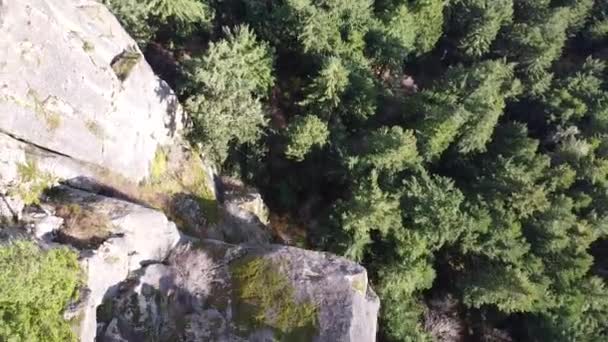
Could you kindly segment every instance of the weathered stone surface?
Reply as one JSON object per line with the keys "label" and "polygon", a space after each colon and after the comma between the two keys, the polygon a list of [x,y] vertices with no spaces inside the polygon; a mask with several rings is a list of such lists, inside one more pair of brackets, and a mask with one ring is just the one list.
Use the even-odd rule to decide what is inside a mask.
{"label": "weathered stone surface", "polygon": [[220,186],[220,197],[222,202],[223,210],[223,216],[221,222],[215,225],[208,227],[206,237],[231,243],[243,243],[266,244],[272,242],[272,236],[268,227],[269,221],[268,214],[269,210],[263,200],[261,195],[256,189],[246,186],[240,182],[229,178],[222,178]]}
{"label": "weathered stone surface", "polygon": [[[9,135],[3,134],[0,130],[0,190],[7,192],[11,186],[18,185],[21,181],[18,169],[18,165],[24,165],[28,163],[35,163],[41,172],[51,174],[60,179],[67,179],[78,176],[94,176],[98,167],[92,164],[87,164],[65,156],[45,150],[27,143],[17,140]],[[0,107],[2,106],[0,99]]]}
{"label": "weathered stone surface", "polygon": [[26,223],[29,223],[31,234],[38,239],[47,243],[52,242],[55,232],[60,229],[64,222],[64,220],[49,213],[43,212],[39,213],[28,213],[24,219]]}
{"label": "weathered stone surface", "polygon": [[[97,323],[96,312],[97,307],[104,298],[111,297],[115,294],[116,285],[126,279],[129,274],[147,264],[162,261],[177,244],[181,238],[180,234],[173,223],[167,220],[164,214],[155,210],[135,204],[82,191],[67,187],[60,187],[52,192],[52,198],[47,202],[56,208],[63,206],[77,206],[83,211],[90,211],[98,215],[102,215],[108,219],[107,233],[107,239],[94,249],[82,251],[82,265],[87,274],[86,285],[90,292],[85,304],[79,333],[80,341],[94,341]],[[82,227],[83,231],[89,227]]]}
{"label": "weathered stone surface", "polygon": [[[104,323],[99,336],[100,341],[141,341],[145,340],[170,341],[273,341],[281,338],[280,333],[268,326],[244,327],[238,319],[242,306],[237,306],[236,290],[238,286],[233,273],[233,267],[244,260],[262,260],[276,266],[280,276],[286,278],[292,288],[295,303],[314,302],[317,325],[314,330],[313,341],[347,341],[360,342],[375,341],[377,312],[380,302],[367,283],[366,270],[355,263],[329,254],[276,245],[260,246],[237,246],[207,239],[200,243],[182,245],[174,250],[166,263],[147,266],[138,276],[122,284],[117,298],[104,304]],[[266,312],[271,316],[279,313]]]}
{"label": "weathered stone surface", "polygon": [[[99,166],[134,180],[140,180],[147,176],[158,145],[169,144],[182,125],[181,109],[171,89],[153,73],[148,64],[141,57],[122,82],[111,67],[114,58],[135,44],[110,12],[96,0],[19,0],[0,3],[0,126],[0,131],[22,140],[28,145],[55,155],[58,160],[70,160],[74,163]],[[1,173],[0,183],[12,180],[8,171]],[[17,153],[0,144],[0,154]],[[4,159],[23,159],[22,155]]]}
{"label": "weathered stone surface", "polygon": [[8,196],[6,193],[0,193],[0,221],[5,220],[9,221],[19,220],[21,217],[21,213],[25,205],[24,203],[20,198]]}
{"label": "weathered stone surface", "polygon": [[254,216],[261,223],[265,225],[269,225],[269,210],[264,202],[260,193],[255,189],[247,186],[241,182],[236,180],[225,178],[222,179],[222,194],[223,200],[226,206],[234,207],[234,210],[242,212],[239,216],[245,216],[252,217],[248,220],[252,220]]}

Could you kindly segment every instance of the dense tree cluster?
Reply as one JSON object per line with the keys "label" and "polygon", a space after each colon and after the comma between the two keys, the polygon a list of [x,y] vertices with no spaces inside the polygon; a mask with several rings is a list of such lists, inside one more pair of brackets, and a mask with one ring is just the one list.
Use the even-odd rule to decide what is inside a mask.
{"label": "dense tree cluster", "polygon": [[[381,341],[421,341],[432,337],[422,326],[428,299],[447,294],[458,301],[457,315],[468,327],[467,332],[482,340],[487,330],[502,329],[514,339],[526,341],[603,341],[608,339],[608,242],[608,66],[608,2],[601,0],[237,0],[123,1],[105,0],[137,39],[149,60],[176,87],[192,117],[191,139],[229,171],[260,187],[272,210],[309,227],[308,246],[340,253],[365,264],[382,299]],[[160,45],[170,61],[156,64]]]}

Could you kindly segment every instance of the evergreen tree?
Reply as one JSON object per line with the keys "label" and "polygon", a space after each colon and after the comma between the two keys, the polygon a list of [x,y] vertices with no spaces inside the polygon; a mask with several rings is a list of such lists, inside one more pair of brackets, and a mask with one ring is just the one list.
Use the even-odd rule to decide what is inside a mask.
{"label": "evergreen tree", "polygon": [[404,130],[400,126],[396,126],[389,128],[385,127],[372,131],[363,141],[363,146],[358,154],[350,159],[350,163],[355,166],[363,169],[385,171],[389,174],[393,174],[403,170],[417,166],[420,162],[417,151],[416,144],[416,140],[412,131]]}
{"label": "evergreen tree", "polygon": [[456,142],[458,151],[465,154],[476,151],[484,151],[486,143],[490,141],[495,126],[504,110],[507,99],[518,94],[519,88],[519,82],[513,77],[513,66],[500,61],[486,61],[467,68],[460,66],[451,69],[435,87],[421,94],[423,119],[420,125],[419,138],[421,142],[421,151],[427,160],[431,160],[440,156],[452,143]]}
{"label": "evergreen tree", "polygon": [[205,27],[209,27],[214,17],[214,13],[206,0],[153,0],[149,1],[143,0],[102,0],[116,15],[142,48],[155,37],[158,31],[164,26],[174,24],[172,30],[184,33],[188,33],[192,31],[194,26],[199,25]]}
{"label": "evergreen tree", "polygon": [[314,146],[323,146],[327,141],[329,133],[326,123],[322,121],[317,117],[313,115],[309,115],[305,116],[299,116],[290,125],[287,132],[287,136],[289,140],[286,150],[287,157],[301,162]]}
{"label": "evergreen tree", "polygon": [[504,45],[502,49],[502,53],[518,63],[518,70],[528,93],[533,96],[538,96],[544,93],[550,86],[554,75],[549,69],[552,65],[561,55],[571,28],[581,25],[589,12],[591,1],[585,0],[580,2],[576,1],[570,6],[551,7],[548,1],[530,1],[518,0],[516,8],[515,22],[504,34]]}
{"label": "evergreen tree", "polygon": [[478,58],[490,51],[492,44],[497,37],[501,29],[511,23],[513,16],[513,0],[458,0],[451,3],[450,8],[451,17],[450,22],[450,27],[458,38],[457,45],[458,50],[465,56],[469,58]]}
{"label": "evergreen tree", "polygon": [[212,158],[222,161],[226,158],[230,144],[254,143],[260,136],[268,122],[260,99],[267,95],[270,87],[273,83],[271,50],[266,44],[258,42],[255,36],[248,27],[239,27],[234,32],[226,31],[226,39],[216,43],[212,43],[207,52],[203,57],[192,62],[189,89],[196,89],[196,94],[187,99],[186,106],[192,117],[194,125],[192,133],[193,137]]}

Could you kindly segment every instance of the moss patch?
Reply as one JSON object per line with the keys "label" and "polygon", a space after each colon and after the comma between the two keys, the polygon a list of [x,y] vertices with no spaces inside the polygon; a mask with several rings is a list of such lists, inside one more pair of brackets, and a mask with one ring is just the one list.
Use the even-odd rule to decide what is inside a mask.
{"label": "moss patch", "polygon": [[154,182],[160,181],[167,171],[167,155],[163,148],[158,148],[155,153],[154,158],[150,166],[150,170],[151,180]]}
{"label": "moss patch", "polygon": [[279,267],[270,261],[258,256],[257,258],[246,258],[233,263],[230,268],[233,279],[235,299],[236,322],[245,332],[264,327],[273,329],[281,341],[311,341],[317,332],[317,309],[313,302],[296,300],[294,288],[280,271]]}
{"label": "moss patch", "polygon": [[19,179],[19,184],[16,188],[16,194],[23,200],[26,205],[39,204],[40,202],[40,198],[44,191],[52,186],[56,183],[57,179],[51,174],[40,170],[35,160],[31,160],[24,163],[17,164]]}
{"label": "moss patch", "polygon": [[[161,147],[156,152],[155,157],[150,166],[151,176],[149,180],[143,183],[141,187],[142,193],[151,200],[152,204],[159,209],[163,210],[170,218],[178,224],[184,221],[179,212],[174,209],[171,204],[171,198],[178,195],[184,195],[192,197],[198,204],[207,224],[214,224],[220,221],[220,208],[211,185],[207,178],[201,158],[195,153],[191,153],[187,156],[186,161],[182,162],[176,170],[171,169],[168,164],[168,157],[166,152]],[[158,193],[170,197],[168,198],[158,197]]]}
{"label": "moss patch", "polygon": [[[215,196],[212,182],[208,178],[201,158],[193,151],[185,151],[185,155],[172,159],[172,154],[160,146],[150,166],[150,178],[138,184],[120,175],[103,168],[94,170],[96,180],[99,187],[98,194],[143,204],[162,211],[183,230],[196,236],[200,235],[207,226],[218,223],[222,216],[222,209]],[[175,205],[177,199],[185,197],[193,198],[197,202],[196,219],[197,224],[193,225],[192,221],[180,207]]]}
{"label": "moss patch", "polygon": [[135,66],[141,59],[141,54],[137,50],[137,48],[133,46],[126,49],[114,58],[112,62],[111,61],[111,66],[116,75],[121,82],[126,80]]}

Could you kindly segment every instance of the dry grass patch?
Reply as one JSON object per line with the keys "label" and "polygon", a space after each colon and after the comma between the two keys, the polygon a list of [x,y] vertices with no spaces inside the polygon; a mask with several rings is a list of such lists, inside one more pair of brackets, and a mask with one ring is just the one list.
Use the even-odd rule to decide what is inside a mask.
{"label": "dry grass patch", "polygon": [[62,242],[66,242],[80,248],[89,248],[100,245],[111,235],[112,224],[110,219],[106,214],[95,211],[83,205],[73,203],[57,206],[55,215],[64,219],[64,224],[59,233],[59,238]]}
{"label": "dry grass patch", "polygon": [[[221,209],[214,192],[212,183],[207,176],[202,159],[193,151],[185,152],[185,156],[177,163],[171,160],[169,154],[164,149],[159,148],[150,166],[151,178],[139,184],[133,182],[118,175],[107,172],[99,172],[97,178],[105,188],[101,194],[124,199],[137,203],[141,203],[162,211],[183,230],[187,230],[190,233],[196,233],[208,226],[217,223],[221,218]],[[194,224],[192,220],[176,202],[178,198],[191,197],[196,203],[198,215]]]}

